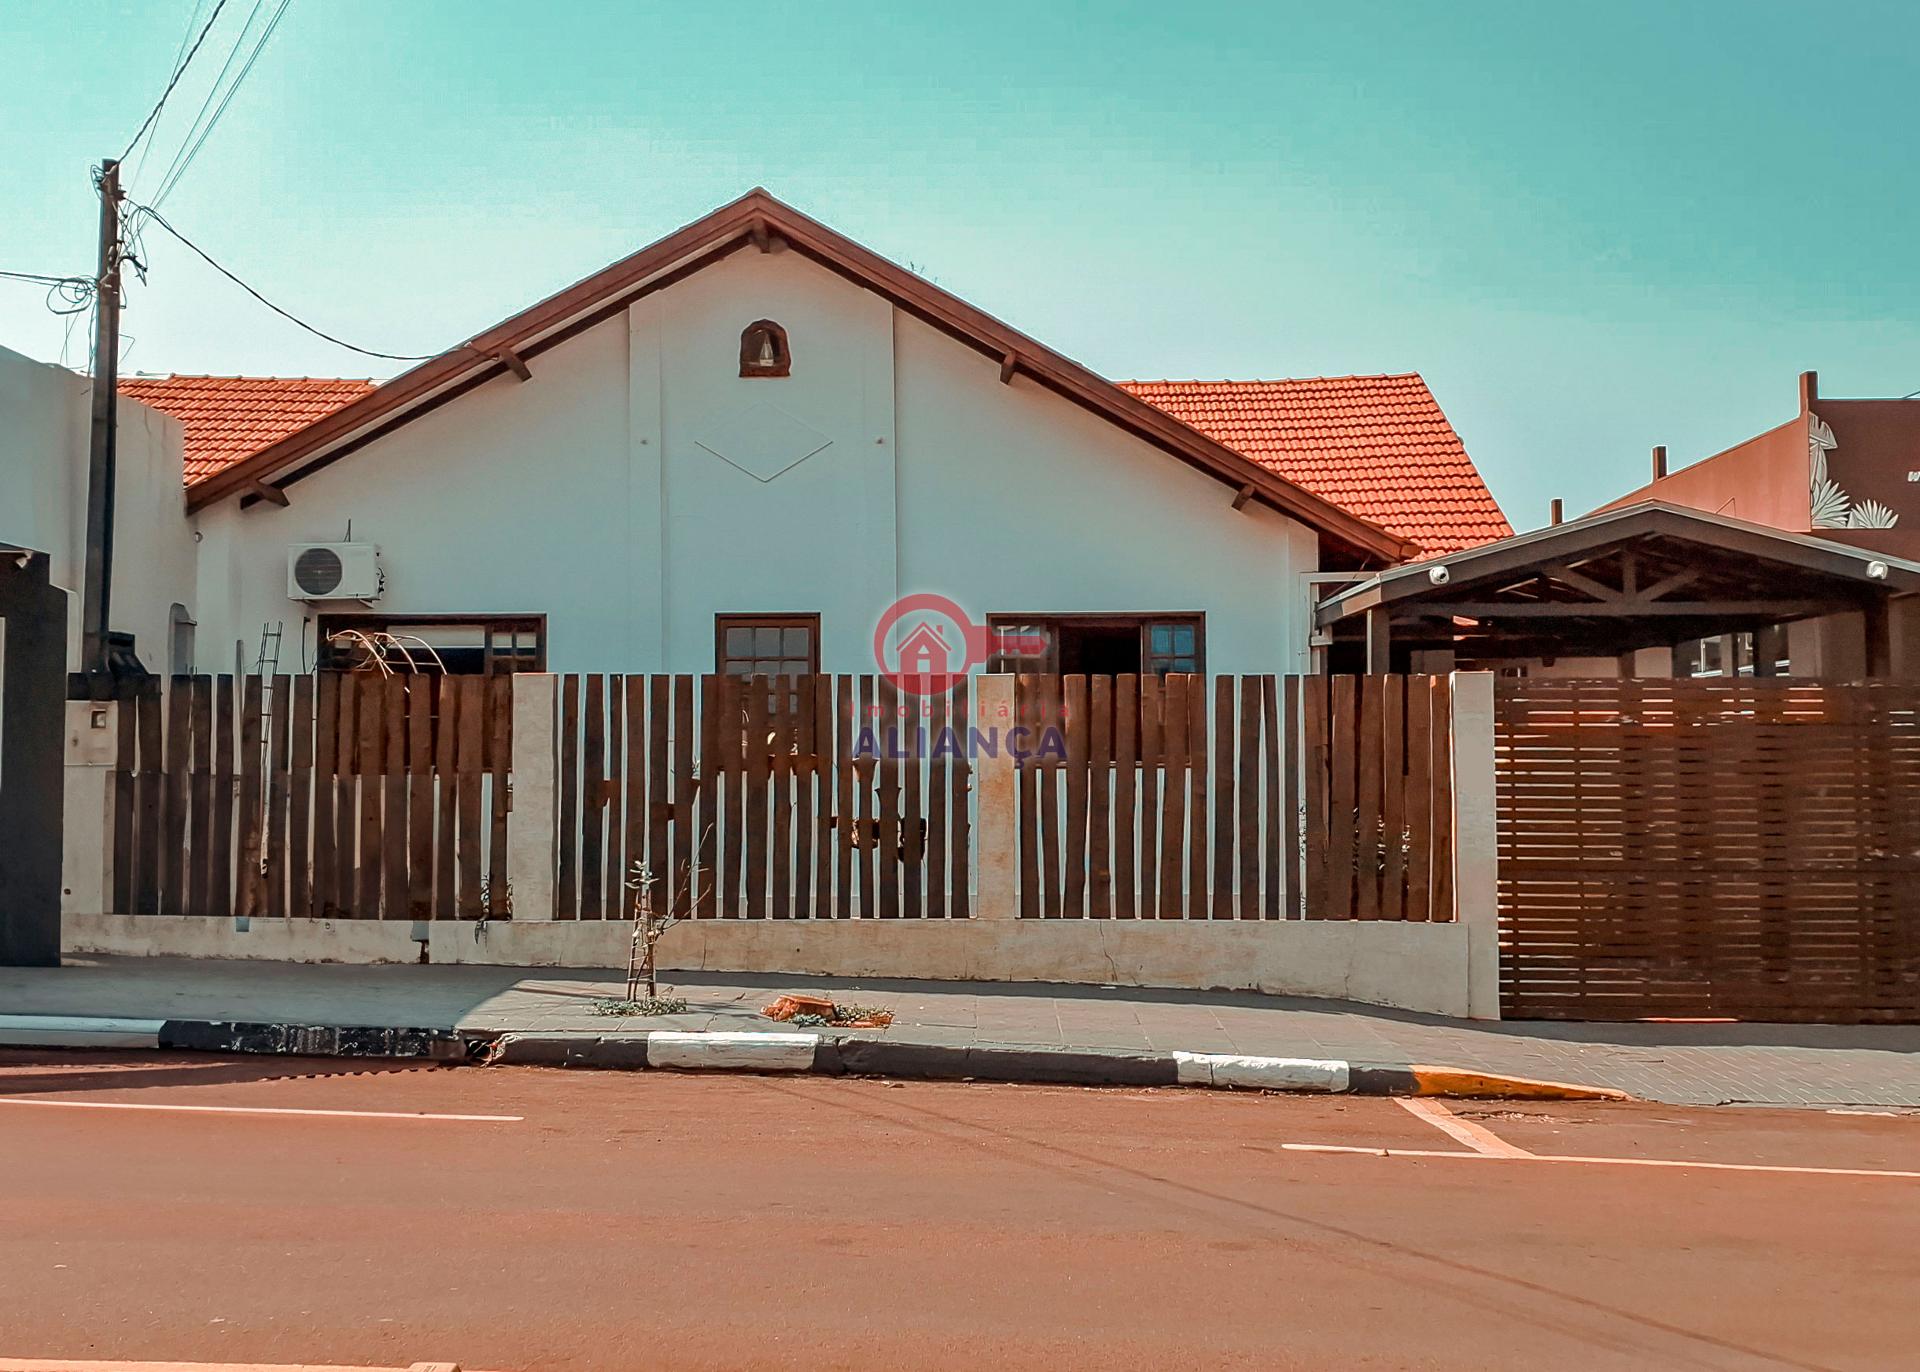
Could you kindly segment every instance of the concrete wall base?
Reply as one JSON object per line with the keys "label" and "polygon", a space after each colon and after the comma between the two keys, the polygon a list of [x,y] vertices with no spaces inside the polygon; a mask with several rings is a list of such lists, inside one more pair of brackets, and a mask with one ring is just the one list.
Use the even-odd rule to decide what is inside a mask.
{"label": "concrete wall base", "polygon": [[[1463,925],[1384,922],[1242,922],[801,920],[691,922],[674,928],[661,943],[662,969],[950,980],[1019,981],[1229,990],[1345,999],[1463,1018],[1469,1013],[1468,932]],[[420,950],[408,922],[255,920],[244,934],[227,918],[69,915],[64,922],[68,952],[367,963],[418,961]],[[435,922],[429,926],[428,953],[433,963],[594,968],[624,966],[631,929],[623,922]]]}

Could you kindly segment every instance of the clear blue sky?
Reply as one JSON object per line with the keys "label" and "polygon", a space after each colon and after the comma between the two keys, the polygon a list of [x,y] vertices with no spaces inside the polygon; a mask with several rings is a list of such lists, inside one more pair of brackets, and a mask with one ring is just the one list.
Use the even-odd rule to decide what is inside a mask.
{"label": "clear blue sky", "polygon": [[[1687,461],[1792,416],[1797,371],[1815,366],[1828,394],[1903,394],[1920,386],[1920,7],[1898,3],[1318,4],[527,4],[522,0],[293,0],[282,26],[164,209],[176,224],[266,293],[337,334],[390,352],[434,352],[757,184],[1112,377],[1259,377],[1416,370],[1426,376],[1517,527],[1537,526],[1554,494],[1580,511],[1641,481],[1653,442]],[[0,269],[88,272],[96,229],[87,166],[124,145],[165,82],[194,0],[9,0],[0,7]],[[150,231],[150,278],[126,316],[128,370],[343,375],[392,372],[300,334]],[[132,196],[150,197],[252,4],[234,0],[171,104]],[[51,360],[64,336],[32,287],[0,281],[0,343]],[[84,363],[84,324],[67,355]]]}

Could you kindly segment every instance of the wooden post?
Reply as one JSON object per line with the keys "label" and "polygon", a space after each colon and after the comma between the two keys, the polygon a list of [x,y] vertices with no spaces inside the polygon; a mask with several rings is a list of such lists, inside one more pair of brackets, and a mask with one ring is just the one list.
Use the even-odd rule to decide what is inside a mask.
{"label": "wooden post", "polygon": [[1865,676],[1871,680],[1887,679],[1892,673],[1890,616],[1886,599],[1876,597],[1865,606],[1863,615]]}
{"label": "wooden post", "polygon": [[510,677],[512,696],[512,820],[507,830],[507,867],[515,921],[549,921],[555,917],[555,876],[559,839],[556,789],[558,677],[552,674],[517,673]]}
{"label": "wooden post", "polygon": [[106,157],[102,162],[98,191],[100,199],[97,285],[95,296],[94,362],[91,399],[85,557],[83,592],[81,669],[93,679],[96,694],[103,698],[107,683],[117,438],[117,391],[122,252],[120,214],[122,198],[118,160]]}
{"label": "wooden post", "polygon": [[[1456,672],[1451,676],[1452,857],[1454,872],[1455,919],[1462,925],[1467,941],[1467,1008],[1470,1019],[1500,1019],[1496,796],[1494,756],[1494,676],[1488,672]],[[1446,861],[1447,853],[1436,853],[1436,861]]]}
{"label": "wooden post", "polygon": [[1017,917],[1016,847],[1017,817],[1016,799],[1017,769],[1006,738],[1014,721],[1014,676],[994,673],[976,678],[975,704],[970,718],[956,721],[957,731],[964,740],[971,728],[978,727],[983,737],[997,738],[998,746],[974,760],[978,791],[977,858],[977,872],[972,917],[979,919],[1012,919]]}
{"label": "wooden post", "polygon": [[1384,606],[1375,606],[1367,611],[1365,616],[1366,670],[1369,675],[1385,675],[1391,671],[1390,661],[1391,641],[1388,611]]}

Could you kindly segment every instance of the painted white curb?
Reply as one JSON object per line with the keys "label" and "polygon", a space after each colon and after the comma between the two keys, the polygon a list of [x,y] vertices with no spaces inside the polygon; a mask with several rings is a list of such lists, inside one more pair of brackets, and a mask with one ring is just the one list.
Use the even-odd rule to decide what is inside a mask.
{"label": "painted white curb", "polygon": [[50,1015],[0,1015],[0,1046],[32,1046],[126,1048],[157,1048],[164,1020]]}
{"label": "painted white curb", "polygon": [[727,1031],[705,1032],[659,1030],[647,1034],[647,1065],[652,1068],[674,1068],[686,1070],[808,1071],[812,1069],[819,1036],[811,1033],[766,1031]]}
{"label": "painted white curb", "polygon": [[1347,1061],[1195,1053],[1174,1051],[1178,1084],[1210,1087],[1299,1091],[1344,1092],[1349,1089],[1350,1071]]}

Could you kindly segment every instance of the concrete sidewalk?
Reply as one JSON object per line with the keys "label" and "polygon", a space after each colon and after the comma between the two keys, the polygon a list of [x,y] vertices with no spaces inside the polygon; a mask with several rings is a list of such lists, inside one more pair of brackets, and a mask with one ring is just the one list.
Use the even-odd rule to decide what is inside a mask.
{"label": "concrete sidewalk", "polygon": [[955,1047],[994,1046],[1238,1054],[1417,1064],[1596,1085],[1670,1103],[1920,1108],[1920,1027],[1491,1023],[1455,1021],[1345,1002],[1215,993],[1028,984],[860,980],[675,972],[669,982],[692,1006],[684,1016],[640,1019],[595,1015],[594,1001],[622,994],[620,973],[471,966],[358,966],[104,957],[76,960],[59,969],[0,968],[0,1014],[262,1021],[335,1026],[395,1026],[488,1033],[638,1035],[657,1030],[772,1030],[759,1010],[781,992],[815,992],[893,1010],[889,1040]]}

